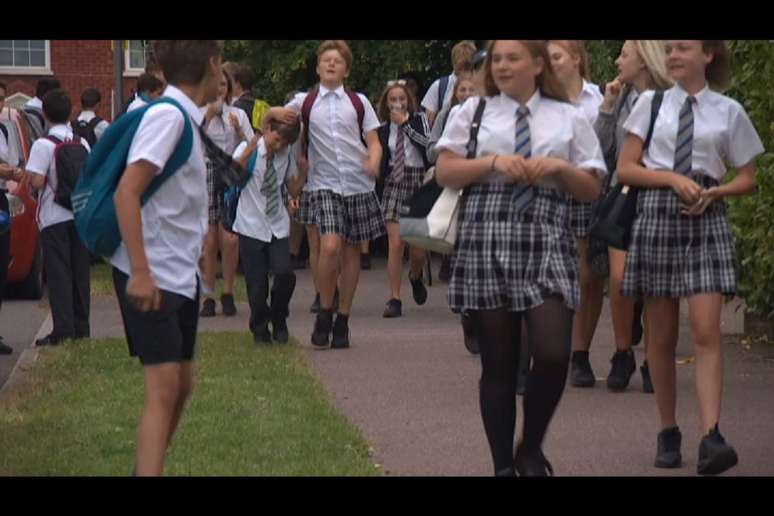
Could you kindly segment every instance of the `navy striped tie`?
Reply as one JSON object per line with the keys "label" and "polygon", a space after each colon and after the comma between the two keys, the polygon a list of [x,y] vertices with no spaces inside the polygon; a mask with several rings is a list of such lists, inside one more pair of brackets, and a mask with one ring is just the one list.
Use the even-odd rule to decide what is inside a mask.
{"label": "navy striped tie", "polygon": [[[515,154],[521,155],[526,159],[531,158],[531,141],[529,124],[527,118],[530,109],[525,106],[520,106],[517,110],[517,118],[515,130]],[[515,213],[519,213],[531,203],[535,195],[534,188],[530,185],[526,183],[525,184],[517,185],[512,194],[512,202],[515,206]]]}
{"label": "navy striped tie", "polygon": [[696,101],[694,97],[688,95],[680,111],[678,125],[675,153],[674,168],[675,172],[685,175],[691,171],[692,167],[693,133],[694,124],[693,105]]}
{"label": "navy striped tie", "polygon": [[266,216],[272,216],[277,212],[279,204],[279,195],[277,185],[277,176],[273,158],[267,158],[267,168],[261,188],[261,192],[266,198]]}
{"label": "navy striped tie", "polygon": [[397,125],[395,152],[393,160],[393,164],[392,179],[394,184],[400,184],[403,179],[405,167],[405,135],[401,125]]}

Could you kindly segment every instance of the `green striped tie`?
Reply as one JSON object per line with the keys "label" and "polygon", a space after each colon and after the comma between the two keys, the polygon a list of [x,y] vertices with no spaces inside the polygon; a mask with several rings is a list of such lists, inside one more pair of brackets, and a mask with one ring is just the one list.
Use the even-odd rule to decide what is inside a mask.
{"label": "green striped tie", "polygon": [[279,206],[279,194],[277,186],[277,176],[273,158],[267,157],[267,168],[264,177],[261,189],[261,193],[266,197],[266,216],[272,216],[276,214]]}

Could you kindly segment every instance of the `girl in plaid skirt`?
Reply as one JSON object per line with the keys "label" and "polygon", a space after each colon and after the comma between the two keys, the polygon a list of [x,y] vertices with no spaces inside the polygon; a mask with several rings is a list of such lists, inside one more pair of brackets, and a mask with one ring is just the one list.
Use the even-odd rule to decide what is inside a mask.
{"label": "girl in plaid skirt", "polygon": [[[740,103],[718,93],[728,82],[730,56],[724,41],[679,40],[667,42],[667,68],[676,85],[665,92],[650,145],[643,154],[642,144],[648,130],[653,92],[643,93],[624,126],[627,133],[618,163],[619,181],[641,187],[630,247],[627,255],[622,293],[629,296],[644,295],[649,337],[648,359],[661,421],[655,466],[665,468],[681,467],[681,434],[676,423],[675,362],[680,298],[687,298],[696,359],[696,382],[703,434],[699,447],[698,474],[719,474],[735,465],[739,461],[733,447],[726,443],[718,428],[723,381],[720,324],[722,296],[734,294],[736,289],[734,244],[725,213],[724,197],[747,194],[755,188],[755,158],[765,150],[750,120]],[[732,181],[720,186],[726,172],[726,164],[736,167],[738,174]]]}
{"label": "girl in plaid skirt", "polygon": [[[400,317],[402,313],[400,294],[402,271],[402,260],[405,244],[399,237],[399,222],[402,208],[422,184],[427,166],[426,149],[429,131],[426,115],[416,110],[416,101],[403,81],[390,81],[379,101],[377,111],[381,120],[385,121],[377,131],[383,151],[379,170],[385,182],[382,200],[382,208],[388,239],[388,271],[390,295],[383,314],[386,318]],[[409,277],[415,302],[422,306],[427,300],[427,291],[423,283],[422,272],[426,254],[423,249],[412,247],[410,251],[410,270]]]}
{"label": "girl in plaid skirt", "polygon": [[[480,388],[481,412],[497,475],[545,475],[553,471],[542,451],[542,444],[549,422],[564,390],[570,352],[573,313],[580,300],[573,237],[568,225],[568,195],[590,202],[600,194],[600,177],[606,174],[599,143],[588,120],[568,102],[565,91],[554,76],[545,41],[494,41],[490,42],[484,69],[483,97],[469,98],[446,128],[438,144],[437,179],[441,185],[467,189],[460,217],[456,254],[449,289],[449,299],[452,310],[470,310],[478,334],[482,365]],[[523,438],[514,452],[516,381],[521,345],[528,345],[534,361],[524,397],[525,417]],[[486,102],[478,134],[475,159],[465,160],[472,120],[481,102]],[[528,342],[520,342],[520,325],[528,325]]]}

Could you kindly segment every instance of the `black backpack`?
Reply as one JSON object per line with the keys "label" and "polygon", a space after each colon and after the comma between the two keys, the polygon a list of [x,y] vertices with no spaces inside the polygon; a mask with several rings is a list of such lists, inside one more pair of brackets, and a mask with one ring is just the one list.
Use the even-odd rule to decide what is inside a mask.
{"label": "black backpack", "polygon": [[82,145],[80,137],[76,136],[71,140],[61,140],[54,136],[50,136],[45,137],[56,145],[54,152],[54,161],[56,169],[57,183],[57,187],[54,193],[54,201],[61,206],[72,211],[71,196],[76,184],[81,171],[89,155],[89,151]]}
{"label": "black backpack", "polygon": [[97,141],[97,137],[95,131],[98,124],[104,120],[96,116],[88,122],[81,120],[76,120],[71,123],[71,126],[74,134],[86,140],[93,149]]}

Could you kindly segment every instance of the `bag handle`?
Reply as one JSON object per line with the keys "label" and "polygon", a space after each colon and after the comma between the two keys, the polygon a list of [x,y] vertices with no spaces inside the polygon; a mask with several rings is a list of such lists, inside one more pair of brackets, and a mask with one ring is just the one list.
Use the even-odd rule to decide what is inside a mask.
{"label": "bag handle", "polygon": [[474,159],[477,149],[477,138],[483,114],[486,105],[486,101],[484,97],[481,97],[472,122],[470,132],[470,138],[467,147],[467,152],[466,159]]}

